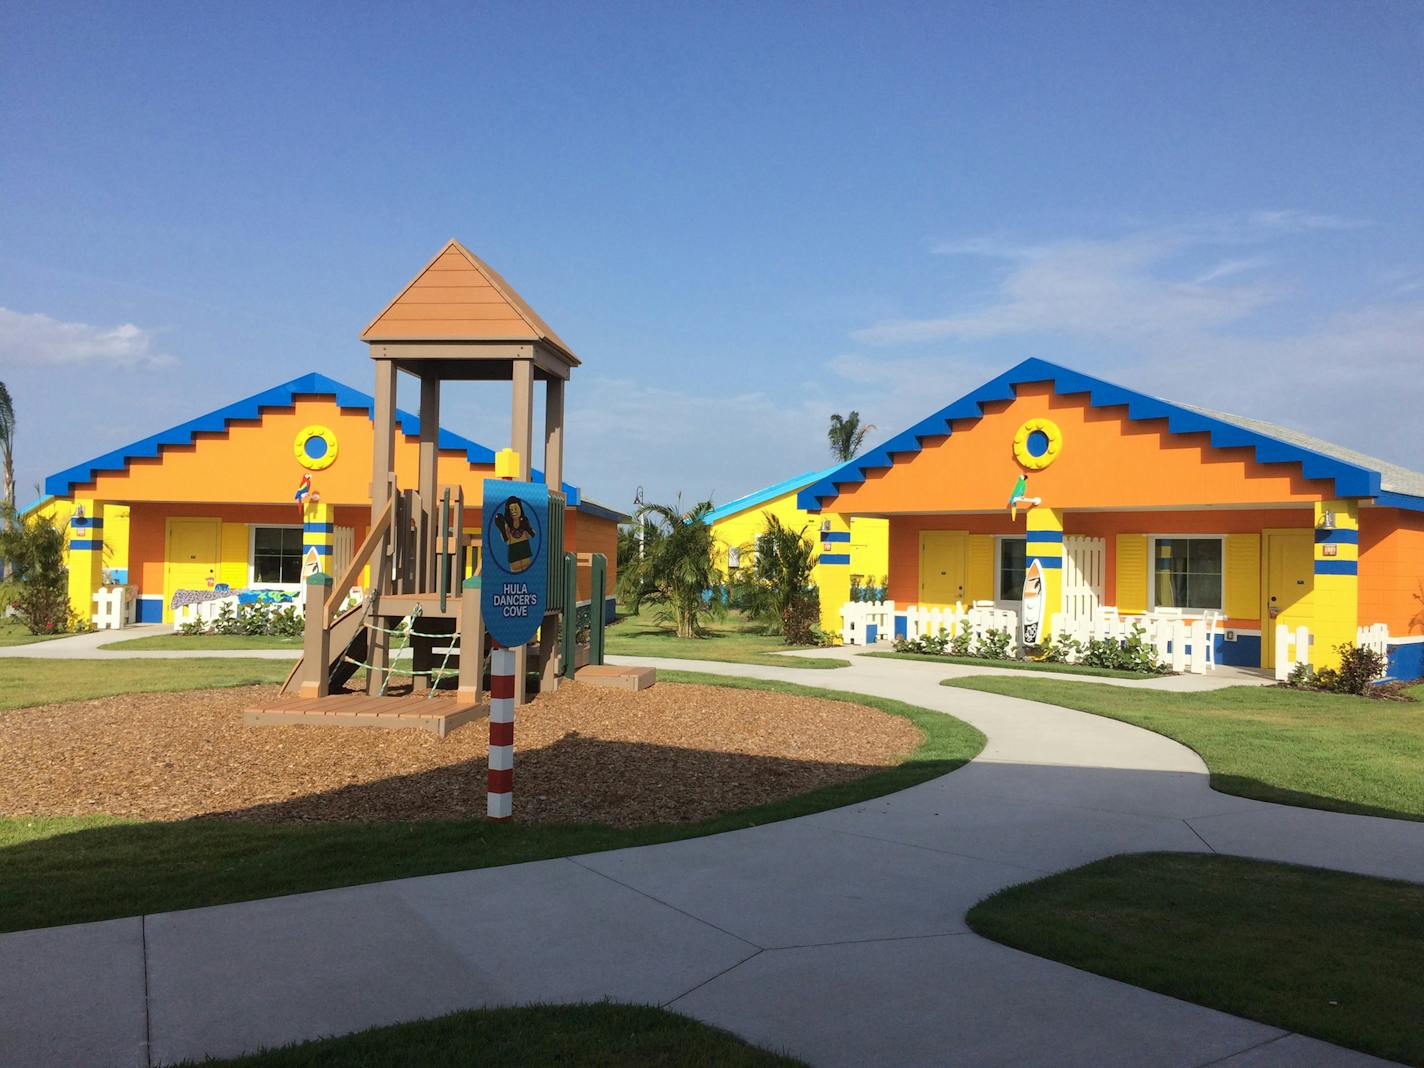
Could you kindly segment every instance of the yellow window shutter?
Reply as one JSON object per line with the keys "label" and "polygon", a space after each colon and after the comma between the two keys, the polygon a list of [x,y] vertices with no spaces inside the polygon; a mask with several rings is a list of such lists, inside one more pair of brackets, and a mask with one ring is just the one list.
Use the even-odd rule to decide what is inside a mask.
{"label": "yellow window shutter", "polygon": [[968,539],[967,562],[967,596],[970,601],[993,600],[995,596],[994,585],[994,563],[995,539],[993,535],[970,535]]}
{"label": "yellow window shutter", "polygon": [[1146,611],[1148,606],[1148,536],[1144,534],[1118,534],[1116,538],[1116,599],[1119,612],[1125,614],[1138,614]]}
{"label": "yellow window shutter", "polygon": [[1239,619],[1254,619],[1260,615],[1261,589],[1260,561],[1261,539],[1258,533],[1228,535],[1225,539],[1224,558],[1224,610],[1227,617]]}
{"label": "yellow window shutter", "polygon": [[221,524],[220,547],[220,560],[217,581],[230,585],[234,589],[246,587],[248,580],[249,527],[245,524],[224,522]]}

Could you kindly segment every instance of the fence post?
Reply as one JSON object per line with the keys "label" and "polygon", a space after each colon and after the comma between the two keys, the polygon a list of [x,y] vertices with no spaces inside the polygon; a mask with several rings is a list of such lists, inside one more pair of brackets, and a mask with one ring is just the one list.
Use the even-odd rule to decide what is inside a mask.
{"label": "fence post", "polygon": [[607,561],[603,554],[592,554],[591,583],[590,664],[604,664],[605,624],[605,592]]}
{"label": "fence post", "polygon": [[564,582],[563,611],[561,625],[561,671],[564,678],[574,679],[576,672],[577,638],[577,555],[573,552],[565,552],[564,557],[563,584]]}

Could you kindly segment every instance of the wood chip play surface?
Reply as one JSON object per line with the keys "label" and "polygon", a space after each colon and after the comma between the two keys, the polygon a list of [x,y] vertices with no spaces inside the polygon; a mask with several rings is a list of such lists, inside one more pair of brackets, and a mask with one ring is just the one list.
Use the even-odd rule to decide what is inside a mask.
{"label": "wood chip play surface", "polygon": [[[422,732],[333,727],[244,727],[241,709],[276,692],[271,686],[174,693],[133,694],[0,712],[0,816],[109,815],[167,821],[202,816],[265,821],[450,819],[484,816],[488,728],[484,719],[452,731],[444,740]],[[844,702],[757,690],[664,683],[638,693],[569,684],[518,709],[516,720],[515,820],[523,822],[599,822],[617,826],[692,821],[857,778],[898,761],[921,741],[921,732],[906,719]]]}

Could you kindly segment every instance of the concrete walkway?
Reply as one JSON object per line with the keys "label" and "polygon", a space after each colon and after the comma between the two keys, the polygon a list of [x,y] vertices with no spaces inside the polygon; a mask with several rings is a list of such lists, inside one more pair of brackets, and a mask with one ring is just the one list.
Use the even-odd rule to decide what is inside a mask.
{"label": "concrete walkway", "polygon": [[659,666],[784,680],[891,697],[955,714],[986,733],[989,746],[969,767],[895,795],[787,822],[683,842],[0,937],[0,1064],[145,1065],[240,1051],[475,1006],[605,998],[665,1005],[819,1065],[1341,1065],[1376,1063],[1344,1050],[1017,952],[968,933],[963,914],[974,902],[1002,887],[1117,853],[1148,850],[1217,851],[1424,881],[1424,824],[1268,805],[1213,792],[1200,759],[1173,741],[1117,721],[1001,696],[942,687],[943,666],[859,657],[850,668],[827,672],[668,660]]}

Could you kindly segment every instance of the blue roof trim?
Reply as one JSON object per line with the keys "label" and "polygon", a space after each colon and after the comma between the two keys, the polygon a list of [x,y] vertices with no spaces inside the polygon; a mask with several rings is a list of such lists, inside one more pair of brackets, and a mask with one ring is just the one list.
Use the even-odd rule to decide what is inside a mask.
{"label": "blue roof trim", "polygon": [[[68,497],[75,486],[92,482],[99,474],[125,470],[133,460],[158,457],[164,447],[192,445],[197,433],[225,433],[233,422],[259,420],[266,409],[291,407],[298,396],[332,396],[342,409],[361,410],[373,418],[374,398],[319,373],[311,372],[164,431],[50,476],[45,480],[45,494],[54,497]],[[437,442],[439,450],[464,451],[471,465],[493,465],[495,453],[487,447],[440,427]],[[419,436],[419,416],[398,409],[397,420],[400,429],[409,439]],[[579,489],[566,483],[562,486],[569,505],[578,507]],[[543,481],[542,472],[533,471],[534,481]]]}
{"label": "blue roof trim", "polygon": [[820,480],[839,469],[839,464],[817,471],[807,472],[736,499],[709,512],[704,518],[704,522],[710,524],[780,497],[792,491]]}
{"label": "blue roof trim", "polygon": [[1424,512],[1424,498],[1406,494],[1382,491],[1376,495],[1375,504],[1381,506],[1392,507],[1407,510]]}
{"label": "blue roof trim", "polygon": [[1016,386],[1048,381],[1059,395],[1087,394],[1090,407],[1126,407],[1129,420],[1166,419],[1169,434],[1207,433],[1213,448],[1254,447],[1256,462],[1268,464],[1300,463],[1303,478],[1334,480],[1334,493],[1341,498],[1380,497],[1381,473],[1315,452],[1036,358],[1021,363],[875,449],[836,468],[797,494],[798,507],[814,512],[839,495],[841,487],[863,482],[870,471],[889,469],[898,457],[921,452],[926,438],[951,436],[953,420],[982,418],[985,404],[1016,399]]}

